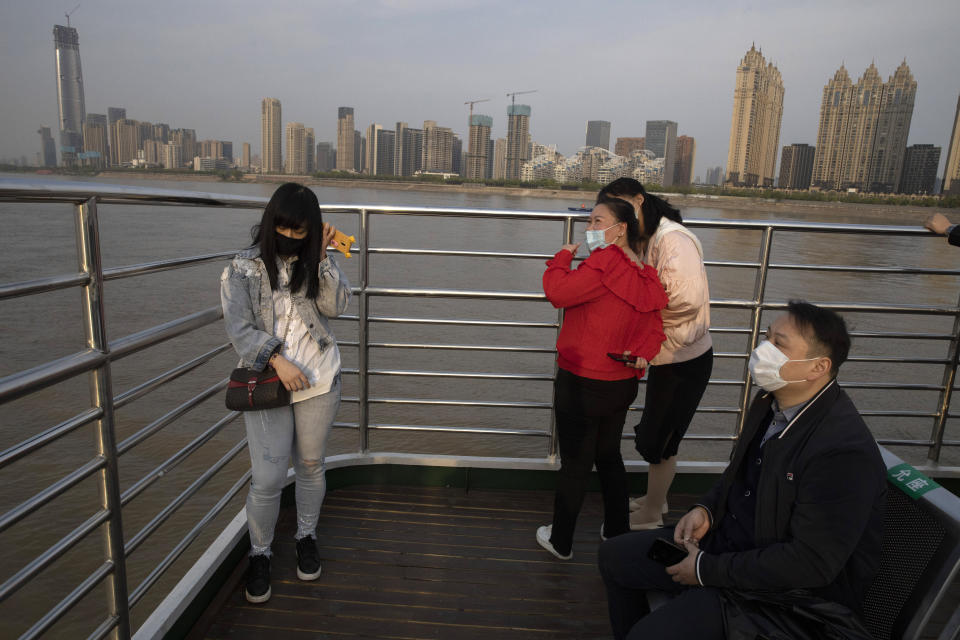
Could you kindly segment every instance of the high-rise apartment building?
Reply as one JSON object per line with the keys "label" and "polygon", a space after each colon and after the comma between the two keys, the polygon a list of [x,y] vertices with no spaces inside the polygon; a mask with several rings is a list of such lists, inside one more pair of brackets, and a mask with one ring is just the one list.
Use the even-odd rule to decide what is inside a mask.
{"label": "high-rise apartment building", "polygon": [[645,149],[653,152],[655,156],[664,158],[664,173],[662,186],[671,186],[674,182],[674,174],[676,158],[677,123],[669,120],[646,121]]}
{"label": "high-rise apartment building", "polygon": [[143,142],[143,160],[147,166],[157,166],[163,163],[164,150],[165,144],[157,140],[150,139]]}
{"label": "high-rise apartment building", "polygon": [[451,154],[452,160],[451,171],[463,177],[465,167],[465,154],[463,150],[463,142],[459,134],[453,133],[452,148]]}
{"label": "high-rise apartment building", "polygon": [[337,147],[336,170],[341,171],[356,171],[357,136],[355,132],[354,117],[354,109],[350,107],[338,107],[337,136]]}
{"label": "high-rise apartment building", "polygon": [[498,180],[502,180],[506,179],[507,155],[507,140],[504,138],[499,138],[495,140],[494,149],[494,159],[492,175],[493,179]]}
{"label": "high-rise apartment building", "polygon": [[492,126],[492,117],[485,115],[476,114],[471,116],[470,120],[467,156],[466,160],[465,175],[467,179],[480,180],[490,177],[487,172],[488,158],[488,151],[490,140],[490,133]]}
{"label": "high-rise apartment building", "polygon": [[102,114],[87,114],[83,128],[83,137],[84,143],[81,164],[100,168],[106,167],[109,160],[109,153],[107,116]]}
{"label": "high-rise apartment building", "polygon": [[724,178],[724,172],[723,167],[717,166],[707,170],[706,175],[706,183],[710,185],[719,186],[723,184]]}
{"label": "high-rise apartment building", "polygon": [[506,141],[506,156],[505,179],[519,181],[523,162],[529,159],[529,124],[531,113],[531,106],[522,104],[518,105],[514,104],[507,108],[508,124],[508,129]]}
{"label": "high-rise apartment building", "polygon": [[424,131],[422,129],[410,128],[404,123],[398,123],[396,128],[395,155],[395,174],[403,176],[411,176],[423,168]]}
{"label": "high-rise apartment building", "polygon": [[107,112],[109,144],[109,165],[114,166],[118,165],[119,161],[117,153],[118,148],[115,136],[115,124],[117,120],[126,119],[126,108],[108,107]]}
{"label": "high-rise apartment building", "polygon": [[611,123],[607,121],[588,121],[586,128],[585,145],[589,147],[598,147],[609,150],[610,146],[610,137]]}
{"label": "high-rise apartment building", "polygon": [[369,125],[366,131],[366,136],[367,144],[365,152],[365,164],[364,173],[371,175],[377,175],[378,145],[378,133],[382,130],[382,126],[376,123]]}
{"label": "high-rise apartment building", "polygon": [[40,155],[41,161],[41,166],[50,167],[56,166],[56,144],[51,132],[51,128],[42,126],[37,132],[41,137],[41,151]]}
{"label": "high-rise apartment building", "polygon": [[812,187],[831,191],[852,189],[874,192],[894,192],[899,185],[917,86],[904,60],[886,84],[872,63],[855,85],[842,65],[824,88],[821,105],[820,120],[812,178]]}
{"label": "high-rise apartment building", "polygon": [[153,124],[152,139],[165,144],[169,141],[170,128],[168,124],[162,123]]}
{"label": "high-rise apartment building", "polygon": [[958,98],[957,108],[954,121],[949,144],[944,176],[943,193],[955,194],[960,195],[960,98]]}
{"label": "high-rise apartment building", "polygon": [[316,166],[316,146],[315,133],[313,128],[307,127],[304,134],[305,156],[306,154],[305,163],[306,166],[305,171],[306,174],[311,174],[317,171]]}
{"label": "high-rise apartment building", "polygon": [[365,165],[366,139],[361,135],[360,131],[355,129],[354,131],[353,160],[354,171],[359,174],[365,170]]}
{"label": "high-rise apartment building", "polygon": [[127,165],[131,163],[136,159],[140,144],[138,137],[139,129],[137,121],[128,119],[121,119],[114,122],[115,134],[115,138],[117,146],[117,161],[120,166]]}
{"label": "high-rise apartment building", "polygon": [[494,139],[489,139],[487,145],[487,153],[485,175],[488,178],[492,178],[494,174],[494,169],[493,171],[495,155],[496,144]]}
{"label": "high-rise apartment building", "polygon": [[438,126],[436,121],[424,121],[423,130],[423,154],[422,171],[427,172],[439,172],[450,173],[453,169],[453,141],[454,135],[452,129]]}
{"label": "high-rise apartment building", "polygon": [[815,147],[805,144],[792,144],[782,148],[779,177],[777,183],[778,189],[805,190],[810,187],[815,151]]}
{"label": "high-rise apartment building", "polygon": [[295,175],[304,175],[307,171],[306,161],[307,161],[305,128],[303,124],[298,122],[291,122],[286,124],[286,156],[285,173]]}
{"label": "high-rise apartment building", "polygon": [[644,137],[617,137],[614,150],[615,154],[624,157],[630,157],[634,152],[644,150],[646,138]]}
{"label": "high-rise apartment building", "polygon": [[85,117],[85,100],[77,29],[67,26],[56,25],[53,30],[55,46],[55,55],[61,155],[61,164],[65,166],[74,166],[83,147],[82,128]]}
{"label": "high-rise apartment building", "polygon": [[783,108],[784,88],[780,71],[771,63],[767,63],[761,52],[752,46],[737,68],[727,167],[727,182],[735,186],[770,187],[774,181]]}
{"label": "high-rise apartment building", "polygon": [[244,170],[249,171],[251,166],[251,148],[249,143],[246,142],[242,143],[241,162],[241,166]]}
{"label": "high-rise apartment building", "polygon": [[178,169],[183,166],[182,149],[180,145],[174,142],[170,142],[163,146],[163,158],[161,162],[164,168],[171,169]]}
{"label": "high-rise apartment building", "polygon": [[394,163],[395,156],[396,134],[395,130],[384,129],[380,128],[376,134],[376,147],[377,151],[376,164],[376,171],[375,175],[396,175]]}
{"label": "high-rise apartment building", "polygon": [[906,194],[924,194],[928,195],[934,193],[941,151],[940,147],[929,144],[918,144],[907,147],[905,151],[901,181],[898,192]]}
{"label": "high-rise apartment building", "polygon": [[694,138],[689,136],[677,136],[675,144],[675,155],[672,179],[672,185],[678,185],[685,186],[691,184],[694,171],[696,147]]}
{"label": "high-rise apartment building", "polygon": [[262,173],[283,173],[281,138],[281,104],[279,99],[271,98],[263,98],[261,108],[261,139]]}
{"label": "high-rise apartment building", "polygon": [[180,148],[181,158],[185,164],[192,163],[199,149],[197,142],[195,130],[191,129],[182,128],[171,130],[169,140]]}
{"label": "high-rise apartment building", "polygon": [[815,147],[805,144],[792,144],[782,147],[778,178],[776,182],[776,187],[781,189],[798,190],[804,190],[809,188],[815,151]]}
{"label": "high-rise apartment building", "polygon": [[336,153],[332,142],[319,142],[316,146],[316,150],[317,172],[327,172],[334,171],[336,166]]}

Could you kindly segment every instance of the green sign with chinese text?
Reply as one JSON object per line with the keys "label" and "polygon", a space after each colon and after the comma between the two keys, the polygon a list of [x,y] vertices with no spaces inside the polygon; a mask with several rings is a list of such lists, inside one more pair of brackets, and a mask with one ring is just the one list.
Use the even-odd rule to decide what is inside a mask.
{"label": "green sign with chinese text", "polygon": [[933,480],[923,474],[908,464],[903,463],[890,468],[887,472],[888,480],[903,492],[914,500],[931,490],[940,486]]}

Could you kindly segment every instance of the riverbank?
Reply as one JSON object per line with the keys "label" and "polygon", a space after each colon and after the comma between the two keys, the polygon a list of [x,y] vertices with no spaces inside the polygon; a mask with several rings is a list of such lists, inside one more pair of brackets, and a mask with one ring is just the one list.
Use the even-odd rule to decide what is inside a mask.
{"label": "riverbank", "polygon": [[[944,207],[851,203],[808,200],[783,200],[735,196],[667,193],[658,193],[679,208],[712,208],[730,210],[774,211],[799,215],[821,215],[835,210],[866,214],[882,214],[885,219],[902,219],[902,224],[918,224],[927,217],[938,212],[948,216],[956,216],[956,209]],[[448,184],[402,181],[321,178],[305,175],[277,175],[245,174],[239,182],[275,184],[291,181],[312,185],[352,189],[368,189],[405,192],[448,192],[566,200],[575,206],[582,204],[589,206],[596,196],[596,191],[584,190],[489,186],[481,184]],[[104,171],[97,175],[97,179],[127,179],[131,177],[154,180],[186,182],[223,183],[218,175],[184,173]]]}

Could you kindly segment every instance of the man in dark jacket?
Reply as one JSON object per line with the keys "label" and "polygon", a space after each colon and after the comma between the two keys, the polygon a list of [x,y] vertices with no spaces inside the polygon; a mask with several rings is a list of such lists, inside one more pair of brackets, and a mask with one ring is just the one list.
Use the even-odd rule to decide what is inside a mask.
{"label": "man in dark jacket", "polygon": [[[750,355],[750,372],[763,391],[754,398],[728,467],[714,488],[670,530],[645,531],[614,537],[601,545],[599,563],[608,593],[609,612],[615,638],[713,638],[752,637],[759,629],[773,637],[803,637],[808,619],[798,609],[813,615],[815,628],[827,616],[838,637],[867,637],[857,618],[867,586],[879,567],[886,472],[876,443],[851,401],[836,381],[837,370],[849,353],[850,339],[843,319],[835,313],[804,302],[791,301],[786,312],[769,327],[766,340]],[[647,558],[656,537],[667,537],[686,548],[687,558],[667,568]],[[645,596],[648,590],[663,590],[676,596],[650,614]],[[810,636],[821,635],[823,627]]]}
{"label": "man in dark jacket", "polygon": [[924,226],[930,230],[938,234],[947,236],[948,241],[950,245],[960,246],[960,225],[952,224],[943,214],[937,213],[929,217],[924,222]]}

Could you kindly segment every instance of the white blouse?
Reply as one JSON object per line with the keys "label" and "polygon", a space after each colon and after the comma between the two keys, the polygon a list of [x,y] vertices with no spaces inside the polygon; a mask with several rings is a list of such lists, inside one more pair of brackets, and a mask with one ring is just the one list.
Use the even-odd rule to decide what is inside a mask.
{"label": "white blouse", "polygon": [[341,368],[341,358],[336,341],[332,339],[326,350],[321,350],[320,345],[313,339],[299,314],[292,308],[293,302],[289,287],[293,261],[278,260],[278,289],[273,291],[274,315],[274,334],[284,342],[279,354],[298,366],[309,380],[310,386],[304,390],[291,392],[291,402],[296,403],[330,391]]}

